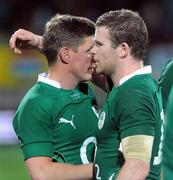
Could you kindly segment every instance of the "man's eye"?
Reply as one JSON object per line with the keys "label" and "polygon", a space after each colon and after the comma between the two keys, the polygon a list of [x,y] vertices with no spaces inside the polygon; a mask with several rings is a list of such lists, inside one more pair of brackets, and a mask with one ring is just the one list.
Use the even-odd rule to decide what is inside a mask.
{"label": "man's eye", "polygon": [[99,47],[103,45],[100,43],[96,43],[96,47]]}
{"label": "man's eye", "polygon": [[87,55],[90,55],[88,56],[92,55],[92,52],[91,51],[87,51]]}
{"label": "man's eye", "polygon": [[98,47],[102,45],[100,42],[95,41],[94,44],[97,48]]}

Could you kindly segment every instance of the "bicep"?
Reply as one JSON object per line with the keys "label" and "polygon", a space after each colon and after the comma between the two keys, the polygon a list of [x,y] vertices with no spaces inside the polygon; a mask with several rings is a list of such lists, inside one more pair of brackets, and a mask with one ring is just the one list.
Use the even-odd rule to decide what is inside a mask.
{"label": "bicep", "polygon": [[125,162],[117,178],[117,180],[122,179],[126,179],[126,178],[135,180],[140,179],[146,179],[149,173],[150,166],[151,152],[152,154],[153,139],[155,139],[151,136],[145,135],[136,135],[132,136],[126,137],[121,140],[122,146],[122,151],[125,158]]}
{"label": "bicep", "polygon": [[126,137],[121,140],[122,146],[122,148],[123,154],[126,160],[131,158],[132,159],[136,159],[141,160],[147,163],[150,163],[151,156],[153,143],[154,138],[153,136],[145,135],[135,135],[127,137]]}

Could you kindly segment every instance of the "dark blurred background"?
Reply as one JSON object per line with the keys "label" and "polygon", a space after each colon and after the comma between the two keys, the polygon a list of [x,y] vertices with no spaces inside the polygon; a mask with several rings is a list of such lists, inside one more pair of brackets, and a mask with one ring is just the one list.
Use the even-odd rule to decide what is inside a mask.
{"label": "dark blurred background", "polygon": [[[18,104],[28,89],[34,84],[37,79],[37,75],[42,72],[47,70],[47,64],[44,56],[37,52],[29,50],[25,51],[22,56],[14,55],[12,51],[9,50],[8,43],[9,39],[13,32],[20,28],[24,28],[38,34],[42,34],[44,25],[50,18],[52,16],[57,13],[64,14],[64,13],[88,17],[94,21],[103,13],[110,10],[114,10],[124,8],[131,9],[139,12],[139,13],[144,19],[148,27],[150,40],[149,48],[146,59],[146,64],[151,64],[153,67],[153,74],[157,80],[166,62],[173,57],[173,0],[105,0],[60,0],[37,0],[33,1],[25,0],[0,0],[0,180],[23,180],[28,179],[24,166],[22,156],[19,148],[18,141],[15,136],[11,124],[12,118],[15,110]],[[106,94],[102,91],[94,87],[100,104],[102,103]]]}

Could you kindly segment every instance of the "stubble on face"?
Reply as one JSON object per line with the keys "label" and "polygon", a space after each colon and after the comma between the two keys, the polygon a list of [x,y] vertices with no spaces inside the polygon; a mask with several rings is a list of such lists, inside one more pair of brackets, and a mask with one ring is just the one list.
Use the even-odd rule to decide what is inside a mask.
{"label": "stubble on face", "polygon": [[98,74],[102,74],[109,75],[109,70],[113,69],[112,68],[114,57],[115,50],[112,46],[112,41],[111,43],[109,31],[106,27],[102,26],[104,27],[97,27],[96,29],[94,41],[94,59],[96,63],[96,71]]}

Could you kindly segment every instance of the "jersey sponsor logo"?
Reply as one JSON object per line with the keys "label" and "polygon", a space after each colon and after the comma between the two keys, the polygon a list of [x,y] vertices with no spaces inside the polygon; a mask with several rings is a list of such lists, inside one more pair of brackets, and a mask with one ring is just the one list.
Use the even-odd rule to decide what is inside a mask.
{"label": "jersey sponsor logo", "polygon": [[106,114],[104,111],[99,115],[98,128],[101,129],[102,129],[102,128],[104,125]]}
{"label": "jersey sponsor logo", "polygon": [[70,124],[75,130],[76,128],[73,122],[74,116],[75,115],[72,115],[72,119],[70,120],[64,118],[60,118],[59,120],[59,124],[60,123]]}

